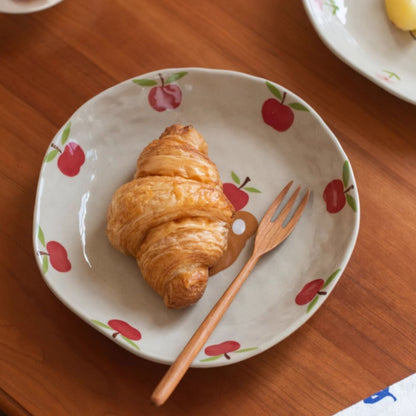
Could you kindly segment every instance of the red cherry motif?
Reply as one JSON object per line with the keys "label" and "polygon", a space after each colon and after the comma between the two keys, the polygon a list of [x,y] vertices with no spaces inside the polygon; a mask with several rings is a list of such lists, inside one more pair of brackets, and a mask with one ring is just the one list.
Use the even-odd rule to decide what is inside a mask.
{"label": "red cherry motif", "polygon": [[182,93],[181,89],[178,85],[173,83],[186,75],[188,72],[179,72],[171,75],[165,80],[162,74],[158,74],[160,84],[159,86],[157,81],[150,79],[134,79],[133,82],[143,87],[152,87],[149,92],[148,97],[148,102],[153,109],[159,112],[176,109],[182,103]]}
{"label": "red cherry motif", "polygon": [[300,305],[304,305],[307,304],[312,301],[314,297],[318,294],[322,294],[320,295],[326,294],[326,292],[320,292],[321,288],[324,286],[325,282],[323,279],[316,279],[304,285],[302,289],[298,294],[295,299],[296,304]]}
{"label": "red cherry motif", "polygon": [[293,123],[294,119],[294,114],[291,108],[284,104],[286,93],[285,91],[281,102],[273,98],[271,98],[265,101],[262,107],[262,114],[264,122],[272,127],[276,130],[280,132],[286,131],[290,128]]}
{"label": "red cherry motif", "polygon": [[355,187],[352,185],[348,186],[350,174],[349,165],[348,161],[345,161],[343,167],[343,179],[335,179],[329,182],[326,186],[323,193],[323,198],[326,203],[326,208],[329,213],[336,213],[342,210],[346,203],[346,201],[355,213],[357,209],[356,203],[354,197],[347,193]]}
{"label": "red cherry motif", "polygon": [[295,303],[298,305],[304,305],[309,304],[305,312],[309,312],[318,301],[318,295],[326,295],[328,292],[321,290],[328,286],[337,276],[341,269],[337,269],[325,280],[320,278],[311,281],[305,284],[301,290],[300,290],[295,299]]}
{"label": "red cherry motif", "polygon": [[63,153],[59,148],[55,147],[61,152],[61,154],[58,159],[58,167],[63,174],[71,177],[76,176],[79,172],[81,167],[85,161],[85,155],[83,150],[80,145],[74,142],[69,142],[65,147]]}
{"label": "red cherry motif", "polygon": [[246,206],[249,200],[249,195],[245,192],[235,185],[231,183],[224,183],[223,186],[223,190],[228,199],[232,204],[237,212]]}
{"label": "red cherry motif", "polygon": [[54,241],[49,241],[46,245],[47,253],[48,251],[49,259],[50,263],[54,269],[60,272],[67,272],[71,270],[71,264],[68,258],[67,250],[58,242]]}
{"label": "red cherry motif", "polygon": [[323,10],[323,0],[315,0],[315,4],[322,10]]}
{"label": "red cherry motif", "polygon": [[229,353],[237,350],[240,349],[240,345],[238,342],[234,341],[226,341],[219,344],[217,344],[206,347],[204,351],[206,355],[211,356],[215,356],[224,355],[226,359],[230,359]]}
{"label": "red cherry motif", "polygon": [[42,265],[42,269],[43,273],[47,273],[49,266],[49,262],[56,271],[62,272],[67,272],[71,270],[71,266],[66,249],[59,242],[55,241],[50,241],[45,244],[45,238],[42,230],[39,226],[38,231],[38,239],[41,244],[45,247],[45,250],[38,250],[38,255],[43,256]]}
{"label": "red cherry motif", "polygon": [[164,85],[164,81],[162,77],[161,79],[162,85],[154,87],[150,90],[148,97],[149,104],[153,107],[156,111],[161,112],[168,110],[177,108],[180,104],[182,99],[182,93],[180,88],[176,85]]}
{"label": "red cherry motif", "polygon": [[266,85],[269,90],[276,98],[269,98],[263,103],[261,111],[264,122],[279,132],[283,132],[289,129],[293,124],[295,116],[293,110],[309,111],[302,103],[293,103],[285,104],[287,93],[285,92],[282,93],[277,87],[268,81],[266,81]]}
{"label": "red cherry motif", "polygon": [[343,183],[340,179],[335,179],[328,184],[325,189],[323,194],[323,198],[327,205],[327,211],[331,213],[336,213],[340,211],[344,206],[346,202],[346,198],[344,194],[344,188]]}
{"label": "red cherry motif", "polygon": [[59,154],[57,165],[60,171],[65,175],[71,177],[75,176],[79,173],[81,168],[85,161],[85,154],[81,146],[77,142],[72,141],[67,144],[66,143],[69,137],[71,128],[71,122],[68,122],[63,131],[60,140],[61,147],[54,143],[50,145],[54,149],[47,153],[44,161],[49,162],[55,159],[55,157]]}
{"label": "red cherry motif", "polygon": [[42,263],[42,270],[44,274],[48,271],[49,263],[51,264],[54,269],[60,272],[67,272],[71,270],[71,264],[68,258],[67,252],[63,245],[56,241],[50,241],[46,243],[45,236],[41,227],[38,225],[38,231],[37,235],[39,243],[44,247],[44,250],[38,250],[38,255],[43,256]]}
{"label": "red cherry motif", "polygon": [[116,339],[119,334],[121,339],[128,344],[136,349],[140,351],[140,348],[135,341],[139,341],[142,337],[141,333],[135,328],[130,325],[126,322],[122,320],[117,319],[113,319],[109,320],[106,324],[98,320],[92,319],[91,321],[96,325],[107,330],[116,331],[112,333],[112,338]]}
{"label": "red cherry motif", "polygon": [[252,187],[246,187],[246,185],[251,179],[247,176],[241,185],[240,184],[241,182],[239,177],[233,172],[231,172],[231,177],[235,183],[223,183],[223,190],[228,199],[234,207],[235,210],[238,211],[242,209],[246,206],[249,201],[249,194],[246,192],[259,193],[261,192],[257,189]]}
{"label": "red cherry motif", "polygon": [[68,258],[68,254],[64,246],[56,241],[49,241],[46,245],[46,251],[40,250],[37,252],[42,256],[44,256],[42,265],[43,273],[47,273],[48,269],[49,262],[53,268],[57,271],[63,273],[71,271],[71,263]]}
{"label": "red cherry motif", "polygon": [[131,340],[136,341],[140,340],[142,336],[141,335],[140,331],[130,325],[126,322],[121,320],[115,319],[113,319],[108,321],[108,325],[116,332],[112,334],[113,339],[114,338],[119,334]]}

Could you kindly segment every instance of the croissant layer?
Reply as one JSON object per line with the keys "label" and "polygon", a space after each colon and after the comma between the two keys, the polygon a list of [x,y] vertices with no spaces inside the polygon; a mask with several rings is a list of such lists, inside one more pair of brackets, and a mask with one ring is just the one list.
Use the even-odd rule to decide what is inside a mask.
{"label": "croissant layer", "polygon": [[[228,223],[201,217],[195,218],[186,218],[182,220],[165,223],[158,227],[153,228],[146,237],[137,254],[137,261],[144,278],[165,300],[166,304],[171,307],[182,307],[195,302],[201,297],[205,290],[208,278],[208,269],[217,263],[222,256],[227,243],[228,229]],[[181,258],[181,263],[178,268],[177,259]]]}
{"label": "croissant layer", "polygon": [[145,236],[149,230],[164,223],[189,217],[199,217],[212,218],[229,223],[232,213],[229,202],[223,193],[221,188],[178,177],[163,177],[153,176],[134,180],[125,184],[117,190],[111,202],[108,213],[107,234],[110,241],[115,247],[126,254],[136,255]]}

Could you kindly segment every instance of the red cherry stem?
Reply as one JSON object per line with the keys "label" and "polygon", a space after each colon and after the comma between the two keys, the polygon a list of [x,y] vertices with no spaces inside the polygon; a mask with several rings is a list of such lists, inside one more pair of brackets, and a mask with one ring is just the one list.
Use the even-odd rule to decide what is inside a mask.
{"label": "red cherry stem", "polygon": [[163,88],[165,84],[165,83],[163,78],[161,74],[159,73],[158,75],[161,81],[162,85]]}
{"label": "red cherry stem", "polygon": [[325,291],[318,291],[317,294],[321,295],[325,295],[328,293]]}
{"label": "red cherry stem", "polygon": [[282,101],[281,99],[281,104],[283,104],[286,98],[286,92],[283,92]]}
{"label": "red cherry stem", "polygon": [[344,194],[348,192],[355,187],[353,186],[355,185],[352,185],[350,186],[342,192],[344,193]]}
{"label": "red cherry stem", "polygon": [[52,147],[57,150],[60,152],[58,153],[62,153],[61,149],[55,144],[53,143],[52,142],[51,147]]}
{"label": "red cherry stem", "polygon": [[238,189],[240,189],[244,187],[251,179],[248,177],[247,176],[242,184]]}
{"label": "red cherry stem", "polygon": [[230,359],[232,358],[227,354],[229,353],[224,353],[225,358],[229,360]]}
{"label": "red cherry stem", "polygon": [[38,254],[43,255],[48,255],[49,257],[49,253],[44,251],[38,251]]}
{"label": "red cherry stem", "polygon": [[115,337],[120,333],[118,332],[114,332],[112,335],[113,338],[117,338]]}

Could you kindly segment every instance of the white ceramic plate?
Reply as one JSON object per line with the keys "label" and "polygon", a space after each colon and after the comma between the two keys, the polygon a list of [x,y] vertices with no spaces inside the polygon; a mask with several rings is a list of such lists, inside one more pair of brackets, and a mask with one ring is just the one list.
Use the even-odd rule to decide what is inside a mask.
{"label": "white ceramic plate", "polygon": [[22,14],[35,12],[43,10],[52,7],[63,0],[0,0],[0,12],[8,13],[13,14]]}
{"label": "white ceramic plate", "polygon": [[[359,226],[359,201],[354,177],[346,156],[335,137],[315,111],[300,98],[283,87],[249,75],[228,71],[187,68],[161,70],[123,82],[103,92],[80,107],[53,139],[41,168],[34,215],[34,250],[43,278],[55,295],[75,313],[115,342],[141,357],[163,363],[171,363],[247,259],[251,249],[252,239],[247,242],[237,261],[230,267],[211,277],[203,298],[195,305],[184,310],[169,310],[142,278],[134,260],[116,251],[108,243],[105,233],[107,207],[116,188],[132,178],[137,157],[144,147],[172,123],[191,124],[203,134],[209,146],[209,154],[218,166],[223,182],[238,195],[238,210],[248,212],[260,219],[273,199],[290,180],[309,188],[312,193],[304,214],[292,235],[277,249],[261,260],[208,342],[193,363],[194,367],[220,366],[246,359],[276,344],[306,322],[328,296],[342,273],[353,250]],[[176,97],[175,108],[157,111],[150,105],[151,90],[158,87],[162,97],[161,77]],[[330,205],[328,213],[324,192]],[[247,176],[251,181],[243,185]]]}
{"label": "white ceramic plate", "polygon": [[385,12],[384,1],[380,0],[351,1],[346,0],[303,0],[304,7],[315,29],[322,40],[331,51],[347,64],[382,88],[394,95],[416,105],[416,33],[406,32],[399,30],[389,21]]}

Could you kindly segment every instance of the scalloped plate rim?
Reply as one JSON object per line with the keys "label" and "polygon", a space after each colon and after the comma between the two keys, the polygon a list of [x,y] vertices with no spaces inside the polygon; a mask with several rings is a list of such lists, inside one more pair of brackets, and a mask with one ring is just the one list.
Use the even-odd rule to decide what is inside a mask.
{"label": "scalloped plate rim", "polygon": [[[356,217],[348,247],[343,256],[343,261],[339,265],[340,271],[332,283],[332,287],[327,290],[328,294],[311,312],[304,314],[302,319],[294,322],[278,337],[271,338],[269,342],[263,344],[248,354],[232,360],[218,360],[210,362],[202,362],[194,361],[191,366],[195,368],[207,368],[231,365],[250,358],[263,352],[276,345],[306,323],[317,311],[327,299],[341,277],[353,253],[358,236],[361,212],[359,195],[353,169],[350,162],[350,180],[355,185],[357,208]],[[85,102],[77,109],[71,115],[57,131],[56,135],[52,138],[51,143],[57,138],[60,131],[74,116],[80,109],[92,103],[121,85],[130,83],[133,79],[156,76],[161,72],[172,72],[189,71],[210,74],[226,75],[250,79],[256,82],[271,82],[276,86],[291,94],[295,98],[305,104],[327,134],[339,153],[349,162],[349,160],[337,138],[317,112],[297,94],[275,82],[264,78],[236,71],[224,69],[215,69],[199,67],[179,67],[177,68],[164,68],[132,77],[105,89]],[[37,186],[33,218],[33,231],[32,235],[34,255],[42,278],[53,294],[73,313],[96,330],[126,350],[142,358],[158,363],[170,365],[173,361],[147,351],[139,351],[128,344],[114,339],[111,335],[102,328],[97,326],[90,320],[95,317],[87,316],[72,303],[59,294],[47,277],[43,273],[36,249],[38,238],[38,227],[37,218],[44,178],[43,173],[46,164],[43,157]],[[49,151],[47,147],[45,154]]]}
{"label": "scalloped plate rim", "polygon": [[[321,40],[328,49],[345,64],[347,65],[364,77],[371,81],[379,87],[398,98],[409,103],[416,105],[416,95],[407,95],[399,91],[389,84],[381,80],[373,73],[366,70],[359,64],[355,62],[329,41],[329,40],[314,17],[310,7],[311,0],[302,0],[305,11],[315,31]],[[378,68],[374,68],[375,71],[381,69],[377,67]]]}

